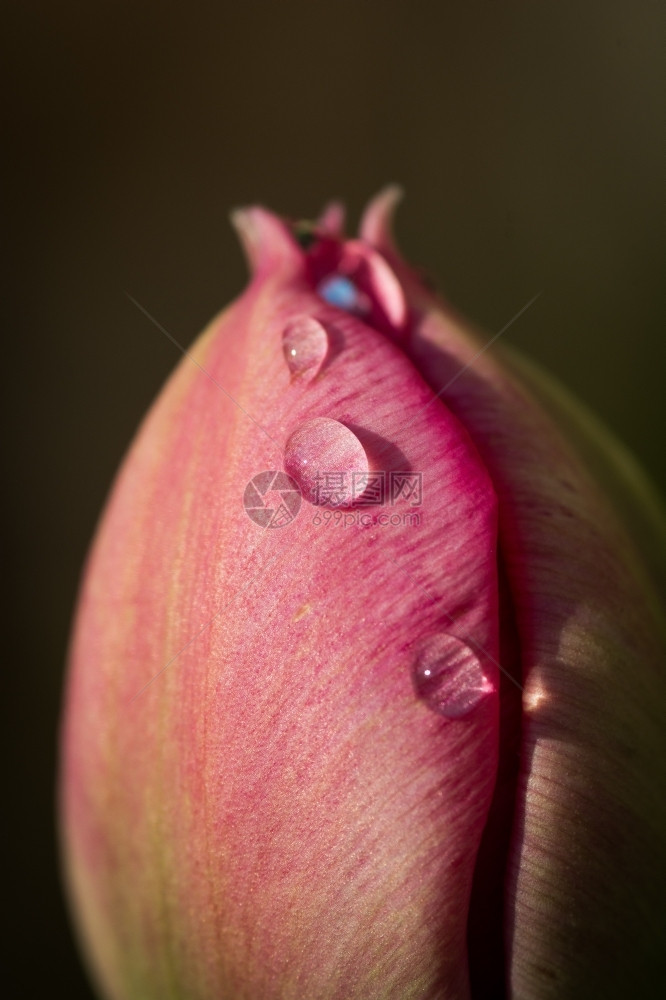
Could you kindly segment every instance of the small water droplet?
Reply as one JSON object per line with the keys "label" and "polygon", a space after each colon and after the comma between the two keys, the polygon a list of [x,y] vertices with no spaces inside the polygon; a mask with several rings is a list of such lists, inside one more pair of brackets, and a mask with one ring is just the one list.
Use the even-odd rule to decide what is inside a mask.
{"label": "small water droplet", "polygon": [[431,710],[448,718],[459,718],[469,713],[493,687],[484,674],[478,655],[463,641],[447,633],[438,633],[427,640],[422,647],[414,663],[412,676],[415,692]]}
{"label": "small water droplet", "polygon": [[302,315],[294,318],[288,322],[283,332],[283,351],[288,368],[293,375],[301,375],[308,373],[314,375],[321,365],[328,351],[328,336],[326,330],[317,320],[307,315]]}
{"label": "small water droplet", "polygon": [[293,432],[285,446],[284,469],[296,481],[304,498],[314,505],[334,507],[351,505],[366,487],[369,468],[367,456],[362,444],[354,433],[342,423],[330,418],[318,417],[306,421]]}
{"label": "small water droplet", "polygon": [[328,303],[340,309],[358,316],[366,316],[370,309],[370,301],[367,295],[360,291],[353,281],[347,276],[339,274],[332,274],[323,279],[317,287],[318,294]]}

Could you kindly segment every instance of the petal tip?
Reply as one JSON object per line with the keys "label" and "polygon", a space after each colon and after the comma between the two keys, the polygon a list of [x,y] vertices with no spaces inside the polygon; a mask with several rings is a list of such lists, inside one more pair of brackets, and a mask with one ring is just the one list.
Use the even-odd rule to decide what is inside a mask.
{"label": "petal tip", "polygon": [[346,216],[345,207],[341,200],[336,199],[326,203],[317,221],[318,228],[328,235],[339,239],[343,238]]}
{"label": "petal tip", "polygon": [[395,182],[385,186],[368,204],[363,214],[359,229],[361,238],[383,253],[396,253],[396,248],[393,233],[393,222],[397,206],[404,196],[404,188]]}
{"label": "petal tip", "polygon": [[285,265],[298,266],[302,263],[300,250],[288,226],[280,217],[260,206],[243,206],[232,209],[229,214],[230,220],[238,235],[253,274],[263,269],[281,267]]}

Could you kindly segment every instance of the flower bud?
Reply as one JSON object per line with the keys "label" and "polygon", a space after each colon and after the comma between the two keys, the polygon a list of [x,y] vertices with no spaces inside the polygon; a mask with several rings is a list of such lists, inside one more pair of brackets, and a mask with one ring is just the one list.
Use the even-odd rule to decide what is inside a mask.
{"label": "flower bud", "polygon": [[88,559],[74,628],[62,739],[61,818],[66,877],[82,943],[102,995],[118,1000],[355,1000],[433,998],[623,996],[654,984],[661,946],[666,693],[663,614],[657,597],[664,570],[664,523],[658,503],[630,458],[557,386],[512,353],[492,353],[399,256],[389,231],[397,190],[389,187],[366,210],[357,240],[344,238],[342,208],[332,204],[314,224],[289,223],[258,207],[233,213],[253,271],[249,287],[188,350],[146,418],[118,476]]}

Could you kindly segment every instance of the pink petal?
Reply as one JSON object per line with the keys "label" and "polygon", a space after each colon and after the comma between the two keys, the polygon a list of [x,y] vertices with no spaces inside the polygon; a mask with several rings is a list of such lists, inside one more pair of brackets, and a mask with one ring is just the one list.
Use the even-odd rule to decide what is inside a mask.
{"label": "pink petal", "polygon": [[[466,916],[477,848],[493,792],[498,742],[498,629],[495,498],[490,481],[467,432],[443,404],[428,405],[432,394],[398,348],[364,323],[325,304],[303,285],[283,231],[263,214],[248,217],[262,230],[259,244],[241,220],[258,276],[248,292],[204,333],[192,351],[205,373],[184,359],[142,427],[110,500],[86,575],[73,643],[66,730],[63,799],[69,878],[92,963],[113,997],[163,997],[174,991],[196,998],[364,998],[467,994]],[[367,526],[314,523],[321,509],[305,502],[295,521],[276,531],[262,530],[241,506],[245,486],[258,472],[281,468],[285,442],[305,421],[324,416],[341,422],[361,440],[373,471],[423,471],[423,504],[381,508],[389,513],[419,514],[419,522]],[[482,697],[468,713],[452,720],[433,712],[416,695],[410,672],[424,640],[442,633],[452,633],[476,651],[486,681]],[[328,330],[330,355],[314,380],[292,379],[282,354],[282,329],[294,315],[312,315]],[[278,280],[272,260],[286,255]]]}

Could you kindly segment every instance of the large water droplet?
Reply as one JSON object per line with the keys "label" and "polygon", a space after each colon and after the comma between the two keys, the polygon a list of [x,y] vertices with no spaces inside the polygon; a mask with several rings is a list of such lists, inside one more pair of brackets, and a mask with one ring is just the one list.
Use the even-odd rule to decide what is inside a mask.
{"label": "large water droplet", "polygon": [[288,322],[283,332],[283,352],[290,372],[295,375],[315,374],[321,365],[328,351],[328,336],[326,330],[317,320],[307,315],[296,317]]}
{"label": "large water droplet", "polygon": [[412,676],[415,692],[431,710],[448,718],[459,718],[469,713],[493,687],[485,675],[476,652],[461,640],[447,633],[438,633],[427,640],[421,648],[414,663]]}
{"label": "large water droplet", "polygon": [[354,433],[342,423],[329,418],[319,417],[306,421],[291,435],[285,447],[284,469],[297,483],[304,498],[315,505],[333,507],[351,505],[366,487],[369,468],[367,456],[361,443]]}

